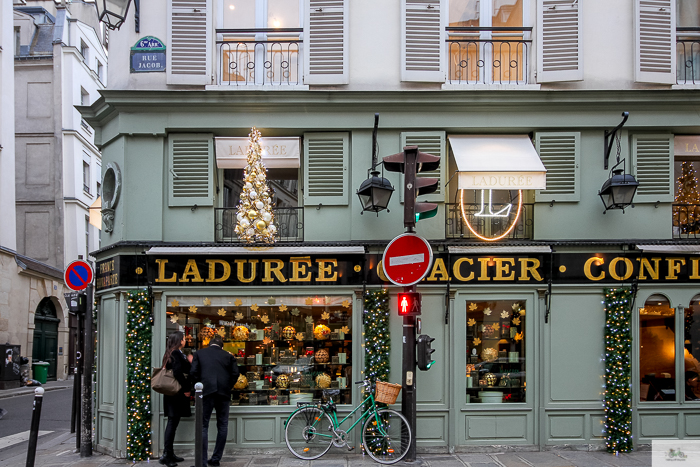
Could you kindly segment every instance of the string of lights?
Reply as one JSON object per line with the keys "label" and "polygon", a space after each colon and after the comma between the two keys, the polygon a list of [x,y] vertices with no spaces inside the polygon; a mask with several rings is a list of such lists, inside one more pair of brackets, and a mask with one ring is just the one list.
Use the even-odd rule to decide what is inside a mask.
{"label": "string of lights", "polygon": [[387,289],[367,290],[364,296],[364,329],[365,377],[374,383],[378,380],[383,381],[388,381],[390,370],[390,363],[391,343],[389,325],[389,294]]}
{"label": "string of lights", "polygon": [[126,342],[127,356],[127,378],[126,382],[127,390],[126,406],[127,410],[127,458],[133,461],[141,461],[149,459],[151,451],[151,422],[150,399],[151,389],[150,385],[151,367],[151,339],[152,335],[150,301],[147,290],[133,290],[127,292]]}

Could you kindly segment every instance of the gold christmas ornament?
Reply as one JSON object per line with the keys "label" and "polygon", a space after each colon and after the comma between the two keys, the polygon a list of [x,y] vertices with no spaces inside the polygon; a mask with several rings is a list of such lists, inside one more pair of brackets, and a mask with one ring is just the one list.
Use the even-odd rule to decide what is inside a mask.
{"label": "gold christmas ornament", "polygon": [[328,374],[324,373],[322,373],[317,376],[315,380],[316,384],[317,387],[321,389],[326,389],[330,387],[331,379],[331,378]]}
{"label": "gold christmas ornament", "polygon": [[256,222],[256,228],[261,231],[265,229],[266,227],[266,225],[264,221],[262,220],[260,220]]}
{"label": "gold christmas ornament", "polygon": [[233,331],[233,336],[234,340],[239,341],[244,341],[248,339],[249,333],[249,329],[244,326],[236,326]]}
{"label": "gold christmas ornament", "polygon": [[318,324],[314,329],[314,334],[315,338],[319,340],[323,340],[327,339],[330,335],[330,331],[329,327],[323,324]]}
{"label": "gold christmas ornament", "polygon": [[278,376],[275,383],[277,388],[284,389],[288,387],[289,385],[289,380],[288,376],[283,374]]}
{"label": "gold christmas ornament", "polygon": [[292,326],[286,326],[282,331],[282,335],[283,339],[285,339],[290,340],[295,338],[296,332],[295,328]]}
{"label": "gold christmas ornament", "polygon": [[248,385],[248,381],[246,376],[240,373],[237,382],[234,384],[233,389],[240,390],[246,389]]}
{"label": "gold christmas ornament", "polygon": [[316,363],[318,363],[323,364],[328,362],[329,360],[329,354],[327,350],[325,349],[321,349],[317,351],[316,350],[314,357]]}
{"label": "gold christmas ornament", "polygon": [[495,385],[497,380],[497,376],[495,374],[491,373],[487,373],[484,377],[488,386],[493,386]]}
{"label": "gold christmas ornament", "polygon": [[258,215],[257,211],[251,209],[251,210],[248,211],[247,215],[250,220],[254,220],[257,216]]}

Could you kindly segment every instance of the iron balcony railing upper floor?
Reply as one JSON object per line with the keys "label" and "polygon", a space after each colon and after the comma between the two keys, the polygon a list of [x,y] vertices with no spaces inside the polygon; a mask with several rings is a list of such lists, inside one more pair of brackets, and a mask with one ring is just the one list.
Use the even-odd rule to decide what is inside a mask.
{"label": "iron balcony railing upper floor", "polygon": [[700,205],[694,204],[680,204],[672,204],[673,222],[673,239],[696,239],[700,238]]}
{"label": "iron balcony railing upper floor", "polygon": [[[473,239],[478,240],[480,236],[490,238],[498,237],[506,233],[513,223],[515,224],[510,232],[503,238],[512,239],[533,239],[534,227],[534,203],[523,203],[521,211],[515,221],[512,216],[506,217],[485,217],[476,215],[484,207],[479,203],[464,203],[464,215],[472,228],[471,230],[467,225],[462,215],[462,208],[460,203],[445,203],[445,239]],[[494,203],[492,207],[495,212],[507,205]]]}
{"label": "iron balcony railing upper floor", "polygon": [[700,28],[692,27],[679,27],[677,30],[676,40],[677,46],[676,80],[677,84],[700,84]]}
{"label": "iron balcony railing upper floor", "polygon": [[[304,240],[304,219],[302,207],[278,207],[273,209],[274,223],[277,229],[275,237],[277,241],[288,242],[300,242]],[[237,223],[237,208],[215,208],[215,241],[221,243],[237,243],[241,241],[235,232],[235,227]]]}

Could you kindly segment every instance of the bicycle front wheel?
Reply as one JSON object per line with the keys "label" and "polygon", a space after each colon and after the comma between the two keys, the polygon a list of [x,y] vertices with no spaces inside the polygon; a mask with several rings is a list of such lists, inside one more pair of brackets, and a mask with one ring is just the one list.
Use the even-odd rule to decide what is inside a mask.
{"label": "bicycle front wheel", "polygon": [[371,414],[364,424],[362,436],[365,452],[375,461],[382,464],[392,464],[397,462],[404,458],[408,451],[412,440],[412,433],[407,419],[399,412],[389,409],[379,409],[375,415]]}
{"label": "bicycle front wheel", "polygon": [[316,407],[309,406],[300,409],[293,413],[287,421],[285,429],[285,439],[287,447],[296,457],[307,460],[317,459],[323,455],[330,449],[333,439],[333,424],[330,417],[322,410]]}

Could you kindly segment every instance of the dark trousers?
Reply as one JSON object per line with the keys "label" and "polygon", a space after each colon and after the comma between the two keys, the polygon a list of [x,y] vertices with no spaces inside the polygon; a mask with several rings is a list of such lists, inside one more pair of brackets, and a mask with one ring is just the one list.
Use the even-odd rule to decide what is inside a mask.
{"label": "dark trousers", "polygon": [[175,435],[178,426],[180,422],[181,417],[177,416],[175,417],[168,417],[168,421],[165,429],[164,438],[164,453],[172,456],[173,452],[173,447]]}
{"label": "dark trousers", "polygon": [[211,459],[217,461],[222,458],[227,436],[230,401],[230,396],[224,396],[216,394],[203,396],[203,446],[202,450],[203,460],[203,465],[207,465],[208,437],[208,431],[210,418],[213,410],[216,410],[217,426],[217,434],[215,446]]}

